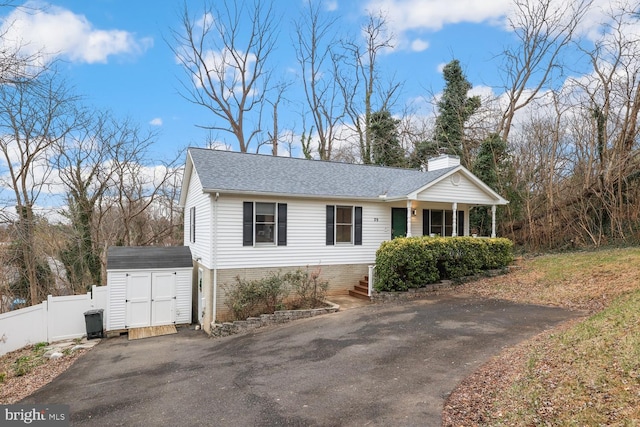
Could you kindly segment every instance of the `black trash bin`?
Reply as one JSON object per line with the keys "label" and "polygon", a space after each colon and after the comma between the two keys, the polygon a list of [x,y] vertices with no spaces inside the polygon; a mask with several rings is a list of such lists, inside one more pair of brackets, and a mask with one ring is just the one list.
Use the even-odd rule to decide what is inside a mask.
{"label": "black trash bin", "polygon": [[95,310],[90,310],[84,313],[86,326],[87,339],[99,338],[103,338],[104,334],[103,327],[103,309],[93,309]]}

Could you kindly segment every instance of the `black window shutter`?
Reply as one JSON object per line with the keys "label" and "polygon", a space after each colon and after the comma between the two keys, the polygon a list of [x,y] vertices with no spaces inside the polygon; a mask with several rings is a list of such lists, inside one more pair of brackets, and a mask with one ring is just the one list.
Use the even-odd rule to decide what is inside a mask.
{"label": "black window shutter", "polygon": [[422,219],[423,227],[423,236],[428,236],[430,233],[430,210],[428,209],[424,209],[423,212],[423,221]]}
{"label": "black window shutter", "polygon": [[283,203],[279,203],[277,208],[278,212],[277,211],[278,216],[277,235],[277,246],[286,246],[287,242],[287,204]]}
{"label": "black window shutter", "polygon": [[193,210],[193,218],[192,225],[193,243],[197,242],[196,241],[196,208],[194,205]]}
{"label": "black window shutter", "polygon": [[189,211],[189,223],[190,221],[189,228],[189,241],[192,243],[196,242],[195,241],[195,207],[191,207]]}
{"label": "black window shutter", "polygon": [[362,207],[355,206],[355,210],[354,221],[354,245],[362,245]]}
{"label": "black window shutter", "polygon": [[457,214],[458,218],[457,219],[457,230],[458,236],[464,236],[464,211],[458,209]]}
{"label": "black window shutter", "polygon": [[243,246],[253,246],[253,202],[243,202]]}
{"label": "black window shutter", "polygon": [[334,245],[334,241],[335,213],[335,206],[331,205],[327,205],[326,208],[326,245]]}

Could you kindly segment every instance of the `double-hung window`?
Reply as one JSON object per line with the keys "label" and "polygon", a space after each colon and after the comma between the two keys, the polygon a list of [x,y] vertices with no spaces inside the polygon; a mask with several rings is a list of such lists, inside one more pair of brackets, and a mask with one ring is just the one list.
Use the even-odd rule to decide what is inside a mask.
{"label": "double-hung window", "polygon": [[326,205],[326,245],[347,244],[362,245],[362,207],[355,206],[331,205]]}
{"label": "double-hung window", "polygon": [[255,203],[255,244],[269,243],[274,244],[275,242],[276,228],[276,203]]}
{"label": "double-hung window", "polygon": [[243,202],[243,246],[265,246],[272,245],[285,246],[287,242],[287,204],[283,203],[249,202]]}

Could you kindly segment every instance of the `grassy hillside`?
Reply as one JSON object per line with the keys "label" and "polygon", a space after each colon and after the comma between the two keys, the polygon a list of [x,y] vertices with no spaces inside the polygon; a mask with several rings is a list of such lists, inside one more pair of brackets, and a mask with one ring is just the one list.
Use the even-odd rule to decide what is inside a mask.
{"label": "grassy hillside", "polygon": [[623,294],[640,289],[640,248],[627,248],[549,255],[517,260],[516,270],[505,276],[501,276],[470,283],[459,289],[464,292],[528,303],[562,306],[567,308],[587,310],[594,312],[602,309],[614,299]]}
{"label": "grassy hillside", "polygon": [[557,305],[590,311],[591,316],[546,333],[505,352],[467,380],[454,392],[445,406],[444,425],[489,425],[493,426],[522,425],[640,425],[640,248],[632,248],[545,256],[521,261],[519,269],[508,275],[465,285],[463,291],[524,302]]}

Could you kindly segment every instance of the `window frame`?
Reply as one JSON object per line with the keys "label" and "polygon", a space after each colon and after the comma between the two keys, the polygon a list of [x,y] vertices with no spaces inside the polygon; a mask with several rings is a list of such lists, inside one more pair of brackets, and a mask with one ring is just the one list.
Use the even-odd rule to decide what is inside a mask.
{"label": "window frame", "polygon": [[[272,246],[277,245],[277,207],[277,203],[273,202],[254,202],[253,228],[254,238],[254,246]],[[266,241],[259,241],[258,238],[260,235],[258,228],[260,226],[264,227],[267,226],[271,226],[272,234],[270,240]],[[273,212],[267,215],[258,212],[258,205],[266,206],[264,205],[269,205]],[[273,215],[273,221],[258,221],[258,215],[263,216]]]}
{"label": "window frame", "polygon": [[[361,206],[349,205],[326,205],[326,246],[358,246],[362,245],[362,228],[363,211]],[[350,209],[350,223],[344,222],[338,222],[338,210]],[[349,226],[349,241],[338,241],[339,232],[338,231],[339,227],[346,227]]]}
{"label": "window frame", "polygon": [[[335,235],[334,240],[336,245],[352,245],[354,241],[354,206],[344,205],[335,205],[335,228],[334,226]],[[339,236],[344,235],[339,230],[348,226],[349,234],[349,240],[338,240]],[[342,211],[343,212],[349,212],[349,222],[339,222],[339,217],[342,216],[338,213]]]}
{"label": "window frame", "polygon": [[[243,201],[243,207],[242,224],[243,222],[242,245],[245,247],[260,247],[283,246],[287,246],[287,203],[258,201]],[[258,224],[270,224],[273,231],[272,241],[261,242],[257,241],[258,231]],[[269,221],[258,221],[258,210],[257,208],[259,204],[266,205],[273,205],[273,222]]]}

